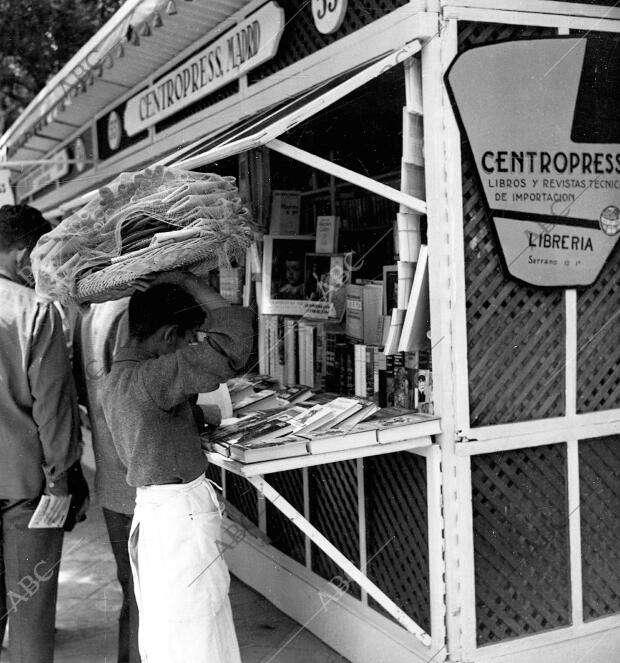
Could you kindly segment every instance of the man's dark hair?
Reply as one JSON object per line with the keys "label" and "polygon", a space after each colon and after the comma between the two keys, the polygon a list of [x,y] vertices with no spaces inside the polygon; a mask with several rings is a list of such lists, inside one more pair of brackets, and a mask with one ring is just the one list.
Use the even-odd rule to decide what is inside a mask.
{"label": "man's dark hair", "polygon": [[150,288],[143,292],[136,292],[131,297],[128,310],[129,320],[129,333],[131,337],[142,341],[148,338],[162,327],[170,325],[178,325],[180,336],[188,331],[196,328],[204,322],[206,315],[205,311],[187,291],[175,284],[160,284]]}
{"label": "man's dark hair", "polygon": [[40,211],[28,205],[22,204],[18,205],[4,205],[0,207],[0,250],[9,251],[14,248],[20,249],[25,248],[31,251],[41,236],[46,233],[51,231],[52,226],[43,216]]}

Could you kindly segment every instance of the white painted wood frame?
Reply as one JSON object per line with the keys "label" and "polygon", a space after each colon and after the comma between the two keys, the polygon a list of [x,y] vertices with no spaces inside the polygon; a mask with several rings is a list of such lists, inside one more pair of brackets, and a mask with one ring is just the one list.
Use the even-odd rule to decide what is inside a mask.
{"label": "white painted wood frame", "polygon": [[[462,233],[452,245],[457,254],[452,254],[451,273],[456,285],[456,301],[449,299],[453,354],[453,385],[458,394],[452,394],[456,416],[454,430],[457,441],[453,448],[445,437],[449,427],[443,415],[441,440],[446,533],[448,653],[452,661],[502,663],[562,663],[575,660],[584,663],[612,660],[620,649],[620,614],[583,622],[582,601],[579,459],[578,441],[620,432],[620,409],[582,414],[577,414],[577,298],[575,289],[565,290],[565,415],[560,417],[493,426],[470,427],[467,392],[467,356]],[[476,612],[471,490],[471,456],[556,443],[566,444],[569,548],[571,588],[571,626],[481,647],[476,644]],[[451,0],[443,4],[444,35],[456,49],[456,20],[506,23],[514,25],[550,26],[565,34],[571,29],[620,32],[620,9],[554,2],[502,0]],[[449,231],[442,236],[448,245],[450,236],[462,231],[462,202],[457,200],[461,193],[460,179],[450,181],[450,159],[446,159],[446,181],[452,200],[448,216],[451,220]],[[427,195],[429,210],[429,246],[433,223],[441,224],[444,217],[435,218],[433,211],[441,202]],[[458,142],[450,132],[453,124],[448,120],[444,127],[445,144],[458,152]],[[432,279],[448,286],[440,266],[431,267]],[[432,177],[431,165],[427,158],[427,183]],[[444,330],[436,337],[438,343],[449,330]],[[442,64],[440,52],[435,58]],[[431,110],[425,110],[426,121]],[[618,315],[614,312],[612,324]]]}
{"label": "white painted wood frame", "polygon": [[355,582],[410,633],[414,635],[424,646],[430,646],[431,638],[422,628],[401,609],[365,575],[365,564],[361,571],[353,564],[293,506],[261,476],[251,476],[246,478],[256,489],[279,510],[315,544],[341,568],[349,578]]}

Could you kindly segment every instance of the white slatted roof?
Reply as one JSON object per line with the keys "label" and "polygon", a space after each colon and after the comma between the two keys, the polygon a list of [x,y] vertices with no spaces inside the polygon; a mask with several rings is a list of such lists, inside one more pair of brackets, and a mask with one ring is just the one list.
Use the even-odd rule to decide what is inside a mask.
{"label": "white slatted roof", "polygon": [[21,160],[41,158],[80,127],[90,121],[97,113],[144,80],[217,26],[225,25],[228,18],[248,3],[248,0],[128,0],[115,15],[42,90],[12,126],[0,138],[0,160]]}

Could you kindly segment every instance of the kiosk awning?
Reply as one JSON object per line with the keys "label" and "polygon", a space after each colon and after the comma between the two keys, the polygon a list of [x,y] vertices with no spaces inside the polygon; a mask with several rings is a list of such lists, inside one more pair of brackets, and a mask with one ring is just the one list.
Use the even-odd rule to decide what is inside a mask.
{"label": "kiosk awning", "polygon": [[[251,116],[243,118],[225,129],[219,130],[167,155],[158,161],[159,164],[192,170],[264,145],[317,169],[383,196],[407,207],[420,214],[426,214],[426,202],[381,183],[373,179],[283,142],[278,137],[343,98],[347,95],[419,52],[423,45],[416,39],[405,46],[347,71]],[[85,204],[95,192],[91,192],[76,200],[75,204]]]}
{"label": "kiosk awning", "polygon": [[161,163],[191,170],[264,145],[281,152],[292,158],[391,199],[422,214],[426,213],[426,202],[380,183],[366,176],[284,143],[276,138],[299,124],[420,51],[422,45],[416,40],[402,48],[347,71],[296,96],[274,105],[259,113],[241,120],[233,125],[199,140],[167,156]]}

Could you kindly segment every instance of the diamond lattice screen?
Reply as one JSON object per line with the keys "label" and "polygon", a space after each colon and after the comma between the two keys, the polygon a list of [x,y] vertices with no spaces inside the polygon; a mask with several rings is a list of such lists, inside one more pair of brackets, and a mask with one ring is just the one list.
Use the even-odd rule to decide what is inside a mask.
{"label": "diamond lattice screen", "polygon": [[[529,287],[509,277],[502,268],[500,250],[468,146],[463,143],[463,198],[469,377],[470,417],[472,426],[506,423],[563,415],[565,410],[564,377],[564,309],[562,289],[548,290]],[[481,44],[510,39],[546,36],[553,34],[553,30],[481,23],[460,23],[459,28],[459,48],[463,50]]]}
{"label": "diamond lattice screen", "polygon": [[578,412],[592,412],[620,407],[620,319],[620,245],[617,245],[604,267],[596,282],[588,288],[578,292],[577,353],[577,404]]}
{"label": "diamond lattice screen", "polygon": [[[309,468],[310,491],[310,522],[352,562],[359,568],[360,563],[357,479],[356,460],[352,460]],[[344,572],[313,543],[312,548],[312,571],[331,581],[338,577],[346,578]],[[346,589],[356,597],[360,597],[360,587],[355,583],[351,582]]]}
{"label": "diamond lattice screen", "polygon": [[583,614],[586,621],[599,617],[620,612],[620,435],[581,441],[579,445],[580,484],[583,603]]}
{"label": "diamond lattice screen", "polygon": [[[405,612],[424,629],[430,633],[430,605],[426,471],[426,458],[408,452],[375,457],[364,461],[364,477],[366,500],[367,564],[367,576]],[[375,601],[369,598],[369,604],[382,611]]]}
{"label": "diamond lattice screen", "polygon": [[258,495],[256,489],[243,478],[230,472],[226,472],[225,493],[226,499],[244,515],[251,520],[254,524],[258,525]]}
{"label": "diamond lattice screen", "polygon": [[260,80],[309,55],[347,35],[352,33],[399,7],[407,4],[408,0],[349,0],[346,15],[342,25],[335,33],[328,35],[320,34],[314,24],[310,2],[301,3],[296,0],[279,0],[278,4],[285,10],[285,28],[275,57],[251,72],[248,77],[249,83]]}
{"label": "diamond lattice screen", "polygon": [[[272,545],[290,557],[303,564],[305,563],[305,536],[298,528],[273,505],[268,500],[266,504],[267,526],[267,535]],[[269,474],[266,479],[296,510],[303,514],[304,510],[303,499],[303,470],[294,470],[293,471]]]}
{"label": "diamond lattice screen", "polygon": [[477,640],[480,645],[554,629],[570,623],[570,587],[566,461],[566,447],[562,444],[472,456],[472,484]]}

